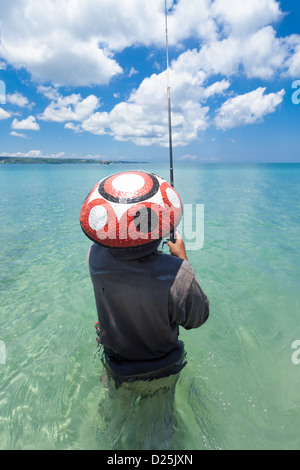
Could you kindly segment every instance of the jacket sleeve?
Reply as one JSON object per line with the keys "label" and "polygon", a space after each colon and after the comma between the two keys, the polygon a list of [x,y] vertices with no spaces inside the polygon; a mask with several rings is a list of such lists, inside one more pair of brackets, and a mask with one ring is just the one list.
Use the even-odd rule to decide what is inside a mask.
{"label": "jacket sleeve", "polygon": [[184,320],[181,324],[181,326],[188,330],[200,327],[202,325],[206,322],[209,316],[209,299],[203,291],[195,277],[192,281],[183,306],[184,314]]}

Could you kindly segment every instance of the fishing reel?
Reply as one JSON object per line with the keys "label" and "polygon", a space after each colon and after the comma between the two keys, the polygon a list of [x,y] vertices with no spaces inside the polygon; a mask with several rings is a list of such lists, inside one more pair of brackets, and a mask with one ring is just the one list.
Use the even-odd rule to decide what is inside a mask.
{"label": "fishing reel", "polygon": [[166,244],[167,246],[168,242],[176,243],[176,239],[175,235],[174,230],[173,230],[170,235],[170,238],[166,240],[163,241],[162,245],[162,249],[163,251]]}

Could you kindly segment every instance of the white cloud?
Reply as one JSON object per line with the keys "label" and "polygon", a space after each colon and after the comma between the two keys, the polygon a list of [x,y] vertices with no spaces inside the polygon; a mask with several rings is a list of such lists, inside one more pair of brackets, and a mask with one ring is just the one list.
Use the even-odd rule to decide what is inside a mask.
{"label": "white cloud", "polygon": [[[88,159],[92,159],[111,160],[111,158],[99,154],[95,154],[79,155],[77,154],[67,155],[63,152],[49,154],[45,153],[40,150],[32,150],[28,152],[4,152],[0,151],[0,155],[4,157],[15,157],[30,158],[28,157],[35,158],[69,158]],[[119,157],[118,161],[124,159],[124,157]]]}
{"label": "white cloud", "polygon": [[283,14],[281,11],[279,2],[274,0],[215,0],[212,5],[212,9],[213,13],[217,19],[223,26],[227,27],[227,32],[235,35],[242,36],[248,35],[267,25],[278,21],[282,18]]}
{"label": "white cloud", "polygon": [[20,93],[18,92],[16,92],[12,94],[7,94],[7,102],[13,105],[21,107],[31,107],[34,105],[32,104],[30,105],[28,98],[24,96]]}
{"label": "white cloud", "polygon": [[9,134],[16,137],[27,139],[28,138],[25,134],[14,131],[13,131]]}
{"label": "white cloud", "polygon": [[[64,2],[57,0],[16,0],[7,3],[1,7],[1,17],[2,21],[0,54],[8,61],[18,66],[24,66],[34,75],[42,80],[46,79],[56,83],[76,85],[94,83],[105,83],[116,74],[122,73],[122,70],[110,54],[138,44],[149,46],[153,44],[163,46],[165,41],[164,20],[164,2],[160,0],[152,0],[141,7],[141,0],[127,0],[120,3],[120,0],[71,0]],[[211,0],[180,0],[174,8],[170,18],[170,44],[176,44],[192,35],[204,39],[215,37],[217,28],[211,13]]]}
{"label": "white cloud", "polygon": [[243,45],[242,61],[246,75],[250,78],[257,77],[264,79],[271,79],[275,77],[277,73],[283,72],[284,66],[284,62],[289,53],[285,40],[276,38],[276,33],[272,26],[266,26],[247,38]]}
{"label": "white cloud", "polygon": [[72,130],[76,133],[80,133],[83,132],[81,128],[80,124],[78,124],[76,125],[71,122],[67,123],[66,123],[64,127],[67,129]]}
{"label": "white cloud", "polygon": [[[110,134],[117,140],[124,141],[129,140],[138,145],[154,145],[168,146],[167,104],[166,91],[166,73],[160,73],[144,79],[139,88],[131,93],[128,101],[119,103],[109,112],[99,112],[92,114],[82,122],[81,129],[99,135]],[[199,69],[199,64],[197,60],[199,55],[197,51],[189,51],[179,56],[178,60],[173,61],[171,71],[172,95],[172,119],[173,141],[174,146],[183,146],[195,140],[211,125],[207,100],[215,96],[223,96],[230,86],[229,80],[224,79],[213,83],[207,86],[208,75]],[[266,88],[259,88],[253,92],[227,100],[222,106],[214,122],[220,128],[224,129],[260,121],[265,115],[275,111],[278,104],[282,102],[284,94],[283,90],[278,93],[264,94]],[[267,34],[274,38],[272,28]],[[249,51],[253,45],[249,44]],[[264,74],[269,75],[265,69]],[[79,128],[73,129],[78,132]]]}
{"label": "white cloud", "polygon": [[46,121],[62,122],[71,121],[82,121],[88,118],[92,114],[93,114],[100,104],[99,99],[95,95],[91,95],[84,99],[83,100],[80,94],[74,94],[64,97],[57,92],[46,90],[48,97],[55,98],[39,117],[39,119]]}
{"label": "white cloud", "polygon": [[71,0],[64,2],[57,0],[46,0],[42,2],[35,0],[16,0],[1,7],[1,30],[0,55],[8,62],[16,67],[24,67],[37,79],[42,82],[50,82],[59,86],[69,85],[76,86],[83,86],[97,84],[107,84],[112,77],[122,73],[122,69],[111,54],[138,43],[147,44],[163,41],[162,5],[160,0],[152,0],[150,5],[144,8],[140,8],[140,0],[127,0],[124,7],[120,6],[119,0],[87,0],[83,2],[78,0]]}
{"label": "white cloud", "polygon": [[195,155],[191,155],[188,154],[184,155],[178,158],[177,160],[182,161],[193,161],[197,160],[197,156]]}
{"label": "white cloud", "polygon": [[17,130],[29,130],[36,131],[40,130],[40,126],[39,125],[36,121],[36,118],[33,116],[29,116],[29,117],[23,120],[19,121],[16,119],[13,120],[12,125],[12,129]]}
{"label": "white cloud", "polygon": [[237,96],[226,101],[221,107],[215,119],[216,127],[225,130],[231,128],[248,124],[252,124],[260,121],[268,114],[275,112],[277,107],[283,100],[285,93],[284,89],[276,93],[272,93],[264,95],[266,88],[261,87],[251,92],[243,95]]}
{"label": "white cloud", "polygon": [[37,87],[37,91],[42,94],[50,100],[53,101],[57,101],[61,96],[60,92],[55,88],[51,86],[43,86],[41,85]]}
{"label": "white cloud", "polygon": [[[82,130],[98,135],[110,134],[118,141],[132,141],[138,145],[153,145],[168,146],[169,142],[167,108],[167,83],[166,72],[155,74],[143,80],[138,89],[133,91],[127,101],[119,103],[109,112],[97,112],[81,123]],[[214,95],[222,95],[231,83],[227,80],[218,81],[206,87],[206,74],[198,68],[198,63],[193,61],[187,53],[172,63],[171,73],[172,93],[172,133],[174,146],[183,146],[198,138],[200,133],[206,130],[209,125],[209,108],[205,102]]]}
{"label": "white cloud", "polygon": [[[38,91],[51,101],[38,119],[61,123],[69,130],[78,133],[84,131],[99,135],[109,134],[119,141],[131,141],[139,145],[168,145],[168,132],[166,86],[166,72],[158,73],[143,79],[126,101],[120,102],[110,110],[100,112],[100,99],[92,93],[84,99],[78,92],[64,97],[58,87],[108,84],[112,78],[122,74],[124,79],[137,73],[131,63],[127,64],[126,75],[116,59],[116,53],[120,53],[127,48],[141,45],[150,47],[145,55],[145,61],[158,55],[156,47],[165,48],[164,5],[163,0],[152,0],[141,5],[141,0],[126,0],[126,7],[122,7],[119,0],[70,0],[62,2],[58,0],[15,0],[1,5],[0,36],[0,55],[6,62],[18,67],[25,67],[39,82]],[[169,42],[175,56],[184,49],[185,39],[192,39],[194,44],[199,46],[181,53],[171,64],[171,78],[173,141],[174,145],[185,145],[199,137],[212,123],[210,115],[210,101],[225,100],[236,76],[270,81],[276,77],[289,76],[300,77],[300,34],[280,38],[276,33],[276,24],[283,16],[278,0],[179,0],[175,3],[169,0],[169,6],[173,5],[169,18]],[[267,95],[263,87],[251,93],[227,100],[220,109],[214,123],[223,128],[255,122],[270,112],[274,112],[283,96],[280,92]],[[26,125],[39,129],[39,125],[32,116],[24,121],[13,120],[13,129],[20,129]],[[120,92],[115,88],[114,98],[120,99]],[[240,112],[235,106],[242,106]],[[19,96],[19,106],[23,102]],[[230,116],[230,108],[234,114]]]}
{"label": "white cloud", "polygon": [[[114,76],[124,73],[114,57],[115,52],[120,52],[129,47],[138,45],[163,47],[165,43],[164,16],[164,2],[160,0],[153,0],[141,9],[141,0],[126,0],[126,6],[122,7],[119,0],[71,0],[64,2],[57,0],[14,0],[1,7],[0,55],[9,63],[17,67],[24,67],[40,82],[50,82],[58,86],[83,86],[97,84],[107,84]],[[272,0],[178,0],[169,16],[169,44],[179,46],[180,42],[192,37],[201,40],[203,45],[201,54],[204,70],[228,74],[238,66],[240,41],[245,42],[248,36],[254,34],[260,29],[277,21],[282,17],[279,2]]]}
{"label": "white cloud", "polygon": [[204,44],[202,48],[198,51],[188,51],[185,53],[184,62],[188,59],[198,64],[198,67],[210,75],[216,75],[220,74],[229,77],[238,72],[241,58],[240,40],[232,37],[231,37],[218,41],[214,41],[210,43]]}
{"label": "white cloud", "polygon": [[109,132],[109,114],[106,112],[98,112],[94,114],[93,114],[82,123],[81,128],[85,131],[90,132],[97,135],[101,135],[108,134]]}
{"label": "white cloud", "polygon": [[227,80],[221,80],[223,81],[218,81],[207,87],[204,91],[204,95],[207,99],[208,98],[214,95],[223,95],[226,89],[227,90],[230,86],[230,82]]}
{"label": "white cloud", "polygon": [[299,78],[300,76],[300,35],[298,35],[294,34],[289,37],[285,38],[285,42],[291,53],[287,56],[285,64],[286,68],[286,75],[287,75],[293,78]]}
{"label": "white cloud", "polygon": [[253,33],[246,36],[237,37],[232,35],[221,40],[215,41],[205,44],[198,50],[188,50],[179,56],[177,60],[178,66],[187,70],[191,70],[194,74],[196,69],[202,70],[210,76],[221,74],[226,77],[231,77],[244,74],[249,78],[256,78],[269,80],[273,79],[278,75],[285,75],[287,70],[290,75],[296,75],[300,67],[300,36],[296,35],[286,38],[280,38],[276,37],[276,32],[272,26],[266,26]]}
{"label": "white cloud", "polygon": [[[1,7],[1,30],[0,55],[8,62],[16,67],[25,67],[32,75],[36,79],[42,82],[51,82],[59,86],[68,85],[79,86],[108,83],[114,75],[122,73],[122,69],[112,57],[107,45],[99,49],[99,43],[104,41],[106,36],[105,29],[110,26],[115,30],[117,25],[113,28],[113,18],[106,22],[104,17],[113,11],[107,6],[107,13],[104,12],[101,3],[90,0],[83,2],[72,0],[65,2],[54,0],[46,0],[42,2],[34,0],[16,0]],[[105,34],[100,34],[103,29]]]}
{"label": "white cloud", "polygon": [[28,152],[19,152],[13,153],[5,152],[1,152],[1,156],[6,157],[28,157],[35,158],[40,157],[43,155],[42,151],[38,150],[32,150]]}
{"label": "white cloud", "polygon": [[138,74],[138,71],[133,67],[132,66],[129,72],[128,77],[132,77],[134,75]]}
{"label": "white cloud", "polygon": [[[168,132],[167,97],[167,88],[166,73],[154,74],[148,78],[144,79],[138,89],[132,92],[128,100],[117,104],[110,112],[98,112],[92,115],[82,123],[82,129],[97,135],[109,134],[119,141],[131,140],[138,145],[154,145],[168,146],[169,139]],[[208,107],[201,104],[206,101],[204,83],[206,75],[201,72],[193,74],[173,68],[171,72],[173,101],[172,118],[173,141],[174,146],[185,145],[197,138],[199,133],[208,127]],[[211,95],[220,90],[216,86],[214,92],[211,88]],[[226,88],[228,84],[222,84],[220,88]]]}
{"label": "white cloud", "polygon": [[210,163],[215,163],[220,161],[221,159],[219,157],[215,157],[201,156],[203,157],[199,157],[199,159],[201,162]]}
{"label": "white cloud", "polygon": [[180,0],[175,6],[168,20],[169,28],[169,41],[170,45],[174,45],[181,41],[190,37],[195,37],[205,41],[205,42],[215,40],[218,34],[218,27],[215,21],[214,14],[212,10],[212,0]]}
{"label": "white cloud", "polygon": [[11,114],[4,110],[5,109],[0,108],[0,120],[4,120],[10,118],[11,116]]}

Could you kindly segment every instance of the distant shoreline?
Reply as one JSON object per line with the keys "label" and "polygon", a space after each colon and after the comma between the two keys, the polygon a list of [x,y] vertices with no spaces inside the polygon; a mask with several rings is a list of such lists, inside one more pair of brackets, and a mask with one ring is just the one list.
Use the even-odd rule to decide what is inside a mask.
{"label": "distant shoreline", "polygon": [[103,160],[91,159],[69,158],[60,159],[58,158],[45,158],[39,157],[41,158],[19,157],[0,157],[0,164],[97,164],[101,165],[118,164],[130,164],[149,163],[147,162],[143,162],[121,161]]}

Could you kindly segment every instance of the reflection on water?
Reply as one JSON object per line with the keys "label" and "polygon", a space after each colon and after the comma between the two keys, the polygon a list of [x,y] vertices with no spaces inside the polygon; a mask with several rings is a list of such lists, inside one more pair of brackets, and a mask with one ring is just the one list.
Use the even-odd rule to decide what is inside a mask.
{"label": "reflection on water", "polygon": [[105,393],[99,404],[98,411],[101,423],[96,431],[101,441],[105,440],[108,449],[128,450],[132,449],[141,450],[170,449],[172,445],[176,428],[176,419],[174,412],[175,390],[179,375],[171,375],[167,377],[154,380],[139,380],[132,382],[123,382],[117,386],[109,367],[104,364],[103,371],[100,380],[104,387]]}
{"label": "reflection on water", "polygon": [[[117,450],[128,450],[132,449],[141,450],[169,449],[173,447],[172,444],[176,427],[176,419],[174,413],[174,392],[172,388],[166,387],[161,388],[152,393],[144,395],[139,389],[123,386],[118,390],[110,383],[104,397],[99,404],[99,413],[102,422],[97,431],[101,442],[106,441],[107,448]],[[151,391],[146,389],[150,382],[143,384],[146,393]]]}
{"label": "reflection on water", "polygon": [[217,449],[218,432],[213,416],[215,406],[213,394],[209,392],[205,380],[197,378],[190,369],[188,364],[179,374],[151,381],[138,381],[131,383],[124,383],[116,389],[114,378],[104,364],[100,378],[101,397],[97,402],[97,416],[95,430],[95,441],[94,446],[98,448],[116,450],[170,450]]}

